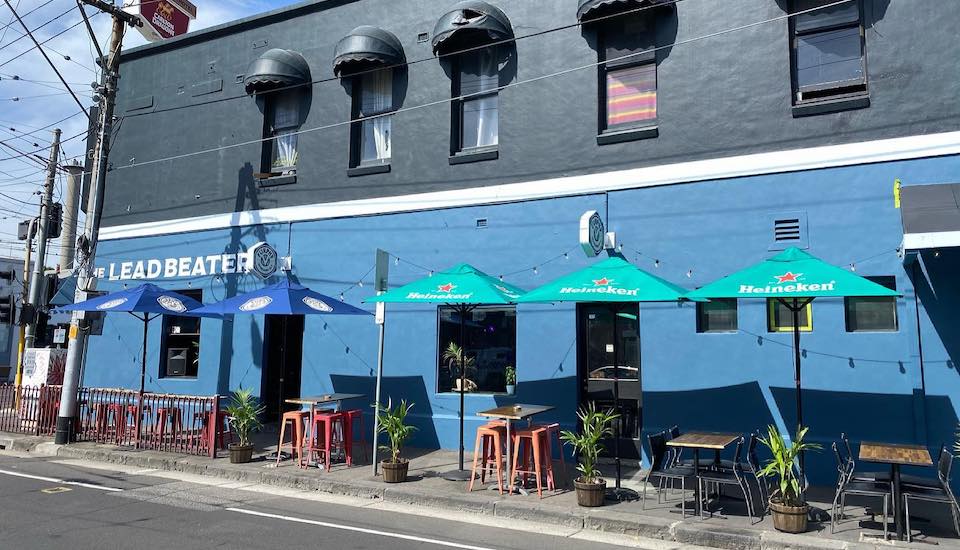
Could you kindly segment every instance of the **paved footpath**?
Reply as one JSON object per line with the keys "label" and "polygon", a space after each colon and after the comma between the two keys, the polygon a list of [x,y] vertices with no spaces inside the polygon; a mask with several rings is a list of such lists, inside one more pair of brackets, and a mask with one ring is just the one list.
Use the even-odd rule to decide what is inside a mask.
{"label": "paved footpath", "polygon": [[422,510],[414,513],[395,504],[222,480],[212,480],[180,472],[165,472],[66,459],[0,456],[0,548],[35,549],[88,549],[163,548],[177,550],[224,547],[231,548],[443,549],[454,548],[470,550],[505,549],[598,550],[603,548],[632,547],[659,549],[694,548],[665,541],[624,536],[471,515]]}

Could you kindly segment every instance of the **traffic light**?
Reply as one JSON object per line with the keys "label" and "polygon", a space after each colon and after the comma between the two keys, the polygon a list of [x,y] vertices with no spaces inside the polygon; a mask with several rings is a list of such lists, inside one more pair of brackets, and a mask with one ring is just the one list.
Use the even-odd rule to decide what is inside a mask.
{"label": "traffic light", "polygon": [[63,215],[62,205],[59,203],[54,203],[50,205],[47,229],[47,238],[52,239],[60,237],[62,231]]}
{"label": "traffic light", "polygon": [[15,297],[14,295],[8,295],[7,297],[0,299],[0,324],[12,324],[14,320],[16,308]]}

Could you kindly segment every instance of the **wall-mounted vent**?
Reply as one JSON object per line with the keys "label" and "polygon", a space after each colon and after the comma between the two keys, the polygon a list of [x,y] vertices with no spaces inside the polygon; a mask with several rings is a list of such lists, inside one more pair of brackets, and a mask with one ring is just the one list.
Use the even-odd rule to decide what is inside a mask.
{"label": "wall-mounted vent", "polygon": [[419,33],[417,36],[417,42],[419,43],[423,43],[428,41],[430,37],[431,36],[427,33]]}
{"label": "wall-mounted vent", "polygon": [[806,212],[798,211],[796,212],[787,212],[777,213],[771,216],[771,225],[773,233],[769,250],[783,250],[790,247],[809,248],[807,230],[807,217]]}
{"label": "wall-mounted vent", "polygon": [[475,224],[476,222],[476,228],[485,228],[488,226],[488,222],[487,218],[477,218]]}

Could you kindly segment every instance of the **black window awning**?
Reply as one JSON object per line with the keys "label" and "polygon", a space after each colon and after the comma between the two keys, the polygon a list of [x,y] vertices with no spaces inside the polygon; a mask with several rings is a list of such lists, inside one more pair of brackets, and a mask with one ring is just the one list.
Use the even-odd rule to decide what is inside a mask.
{"label": "black window awning", "polygon": [[674,0],[578,0],[577,17],[579,21],[583,22],[603,16],[610,15],[644,7],[654,6],[660,4],[669,4],[674,2]]}
{"label": "black window awning", "polygon": [[267,91],[278,88],[307,84],[311,82],[310,68],[303,56],[297,52],[281,49],[271,49],[252,62],[247,71],[244,81],[245,90],[249,94]]}
{"label": "black window awning", "polygon": [[399,39],[389,31],[373,26],[361,26],[354,29],[337,43],[334,54],[333,69],[336,76],[340,76],[364,70],[377,65],[391,66],[405,63],[405,58],[403,48]]}
{"label": "black window awning", "polygon": [[960,184],[929,184],[927,185],[904,185],[900,191],[901,214],[904,233],[904,250],[919,250],[933,248],[960,247]]}
{"label": "black window awning", "polygon": [[465,0],[455,5],[438,19],[433,32],[432,45],[435,55],[492,42],[510,39],[513,35],[511,23],[505,14],[498,8],[480,0]]}

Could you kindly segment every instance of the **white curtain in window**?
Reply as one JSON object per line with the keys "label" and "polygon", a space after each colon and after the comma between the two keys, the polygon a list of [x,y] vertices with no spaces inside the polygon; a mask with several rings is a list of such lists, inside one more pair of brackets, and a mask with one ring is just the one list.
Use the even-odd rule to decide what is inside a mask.
{"label": "white curtain in window", "polygon": [[294,130],[285,130],[277,133],[275,138],[274,157],[274,168],[295,168],[298,159],[297,144],[297,135]]}
{"label": "white curtain in window", "polygon": [[272,132],[274,139],[272,168],[277,169],[294,169],[298,159],[297,142],[297,131],[299,127],[299,97],[295,90],[282,92],[274,98]]}
{"label": "white curtain in window", "polygon": [[[468,98],[462,101],[462,118],[461,122],[462,148],[490,146],[498,144],[498,96],[496,90],[499,78],[499,64],[495,48],[485,48],[464,56],[461,61],[460,94]],[[488,95],[472,95],[486,91],[493,91]]]}
{"label": "white curtain in window", "polygon": [[[388,112],[392,110],[392,70],[384,69],[363,75],[361,85],[361,105],[360,112],[361,116],[371,116]],[[362,121],[361,138],[361,161],[378,160],[387,160],[391,158],[391,122],[392,116],[386,115]]]}

